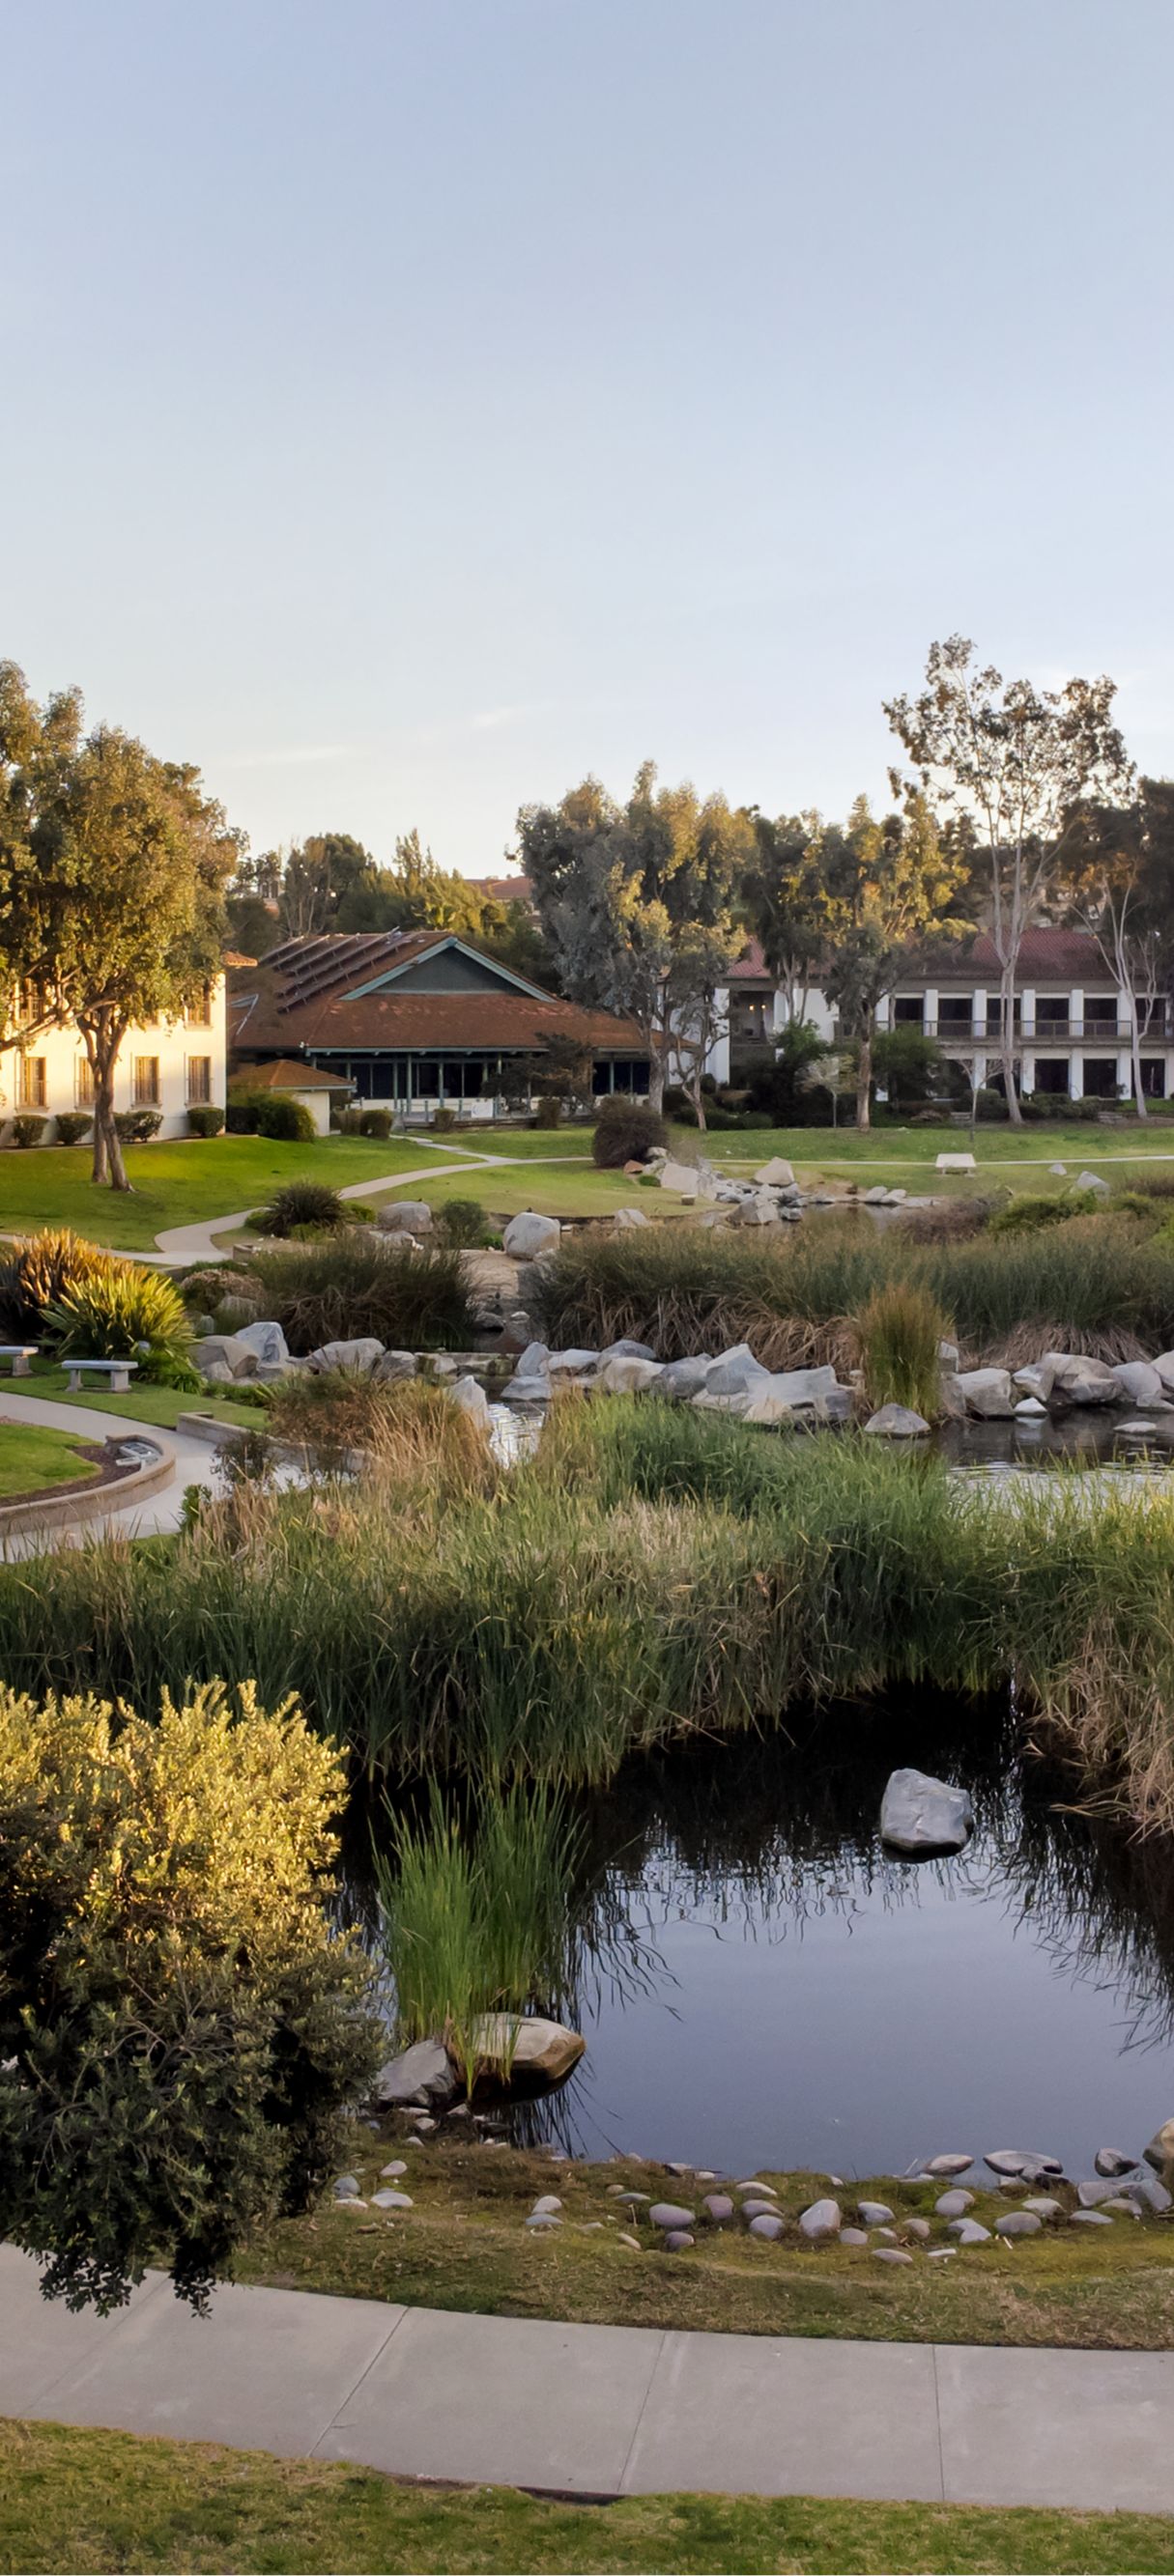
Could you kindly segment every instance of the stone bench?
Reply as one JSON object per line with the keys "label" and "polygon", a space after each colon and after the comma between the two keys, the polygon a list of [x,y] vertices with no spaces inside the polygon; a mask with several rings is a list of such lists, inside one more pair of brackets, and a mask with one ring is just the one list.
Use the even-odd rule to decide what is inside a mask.
{"label": "stone bench", "polygon": [[82,1391],[83,1372],[88,1372],[106,1377],[112,1392],[129,1392],[131,1375],[137,1371],[138,1363],[128,1358],[116,1359],[101,1359],[81,1358],[64,1361],[68,1376],[68,1392]]}
{"label": "stone bench", "polygon": [[971,1152],[942,1152],[936,1157],[936,1168],[939,1173],[970,1173],[976,1171],[976,1158]]}
{"label": "stone bench", "polygon": [[10,1375],[14,1378],[28,1377],[31,1373],[30,1362],[37,1352],[37,1345],[0,1345],[0,1361],[11,1361]]}

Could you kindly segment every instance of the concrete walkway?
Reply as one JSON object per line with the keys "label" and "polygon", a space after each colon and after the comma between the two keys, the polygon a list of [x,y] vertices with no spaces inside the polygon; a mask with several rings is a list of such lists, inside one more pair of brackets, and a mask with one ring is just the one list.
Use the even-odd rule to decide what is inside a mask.
{"label": "concrete walkway", "polygon": [[[155,1237],[159,1261],[182,1267],[194,1262],[221,1258],[216,1238],[246,1228],[257,1203],[253,1207],[162,1230]],[[343,1187],[338,1194],[342,1199],[363,1200],[376,1191],[383,1192],[433,1178],[435,1172],[426,1165],[382,1178],[374,1177]],[[455,1172],[473,1171],[506,1158],[481,1154],[470,1157],[466,1147],[452,1147],[418,1138],[420,1148],[441,1154]]]}
{"label": "concrete walkway", "polygon": [[161,2275],[151,2275],[124,2310],[105,2320],[42,2302],[34,2262],[9,2247],[0,2250],[0,2413],[346,2461],[406,2477],[501,2484],[598,2497],[691,2489],[1174,2513],[1174,2355],[1000,2349],[716,2335],[490,2318],[263,2288],[221,2287],[208,2322],[192,2318]]}
{"label": "concrete walkway", "polygon": [[179,1528],[184,1488],[191,1483],[211,1487],[215,1481],[215,1450],[211,1444],[120,1414],[24,1394],[22,1384],[15,1399],[6,1403],[6,1382],[0,1382],[0,1416],[70,1432],[86,1440],[143,1439],[152,1442],[175,1461],[172,1481],[130,1508],[116,1509],[76,1525],[14,1535],[6,1542],[8,1555],[26,1555],[63,1544],[82,1543],[114,1528],[131,1537]]}

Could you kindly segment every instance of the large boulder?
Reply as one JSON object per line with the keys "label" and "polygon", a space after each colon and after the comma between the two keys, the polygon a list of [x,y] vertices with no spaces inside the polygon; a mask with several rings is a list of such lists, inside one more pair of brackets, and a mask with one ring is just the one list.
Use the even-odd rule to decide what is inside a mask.
{"label": "large boulder", "polygon": [[741,1413],[740,1419],[749,1426],[785,1428],[795,1423],[794,1407],[779,1393],[769,1379],[765,1384],[752,1392]]}
{"label": "large boulder", "polygon": [[605,1361],[599,1367],[594,1382],[601,1392],[609,1394],[642,1394],[654,1387],[661,1376],[661,1364],[653,1360],[618,1355]]}
{"label": "large boulder", "polygon": [[521,2077],[559,2083],[584,2054],[586,2043],[581,2035],[549,2019],[493,2014],[479,2017],[472,2029],[473,2068],[508,2069],[511,2080]]}
{"label": "large boulder", "polygon": [[1151,1363],[1167,1395],[1174,1398],[1174,1350],[1160,1355]]}
{"label": "large boulder", "polygon": [[503,1234],[503,1249],[511,1259],[528,1262],[537,1259],[541,1254],[557,1250],[562,1235],[559,1220],[527,1210],[509,1219]]}
{"label": "large boulder", "polygon": [[415,1352],[385,1349],[375,1362],[371,1372],[373,1378],[380,1383],[395,1383],[412,1378],[417,1374],[417,1361]]}
{"label": "large boulder", "polygon": [[1174,2165],[1174,2116],[1161,2125],[1143,2151],[1145,2160],[1160,2174],[1164,2174],[1166,2167]]}
{"label": "large boulder", "polygon": [[415,1237],[429,1232],[433,1225],[433,1211],[428,1203],[397,1198],[378,1212],[377,1222],[380,1230],[393,1235],[407,1234]]}
{"label": "large boulder", "polygon": [[450,1390],[452,1401],[481,1427],[487,1429],[490,1421],[490,1407],[485,1391],[479,1381],[470,1375],[465,1375],[457,1380]]}
{"label": "large boulder", "polygon": [[954,1387],[964,1400],[968,1415],[977,1419],[1000,1419],[1012,1417],[1014,1408],[1011,1375],[1005,1368],[981,1368],[954,1374]]}
{"label": "large boulder", "polygon": [[770,1383],[776,1394],[793,1408],[836,1411],[835,1399],[848,1391],[839,1387],[834,1368],[828,1365],[772,1373]]}
{"label": "large boulder", "polygon": [[1148,1409],[1166,1402],[1166,1390],[1158,1370],[1146,1361],[1134,1361],[1116,1365],[1112,1371],[1120,1389],[1129,1402],[1140,1408]]}
{"label": "large boulder", "polygon": [[771,1188],[794,1188],[795,1176],[791,1163],[783,1157],[773,1157],[756,1171],[754,1178],[759,1185]]}
{"label": "large boulder", "polygon": [[963,1849],[973,1830],[974,1819],[972,1803],[967,1793],[911,1767],[898,1769],[889,1776],[882,1803],[880,1826],[882,1842],[899,1851],[915,1854]]}
{"label": "large boulder", "polygon": [[600,1365],[617,1358],[632,1358],[650,1360],[657,1356],[651,1347],[630,1337],[622,1337],[604,1348],[599,1355]]}
{"label": "large boulder", "polygon": [[734,1226],[750,1228],[772,1225],[779,1221],[779,1206],[776,1197],[770,1190],[762,1188],[742,1200],[734,1210],[730,1221]]}
{"label": "large boulder", "polygon": [[278,1323],[270,1321],[254,1321],[243,1326],[236,1334],[235,1338],[253,1352],[259,1367],[272,1368],[288,1361],[290,1355],[283,1330]]}
{"label": "large boulder", "polygon": [[1105,1194],[1109,1194],[1110,1186],[1104,1178],[1090,1171],[1083,1171],[1077,1178],[1076,1186],[1078,1190]]}
{"label": "large boulder", "polygon": [[426,2040],[417,2042],[388,2061],[375,2076],[371,2094],[372,2101],[381,2108],[389,2108],[419,2102],[442,2105],[451,2101],[458,2089],[458,2080],[446,2050],[439,2041]]}
{"label": "large boulder", "polygon": [[1102,1406],[1121,1401],[1122,1390],[1114,1370],[1098,1360],[1080,1355],[1048,1353],[1040,1367],[1045,1369],[1050,1365],[1050,1379],[1045,1400],[1054,1401],[1057,1395],[1072,1406]]}
{"label": "large boulder", "polygon": [[372,1375],[383,1356],[385,1346],[376,1337],[358,1337],[353,1339],[332,1341],[309,1354],[309,1366],[314,1373],[341,1371],[356,1375]]}
{"label": "large boulder", "polygon": [[648,1227],[652,1221],[645,1211],[637,1207],[622,1207],[614,1212],[613,1223],[617,1230],[629,1230]]}
{"label": "large boulder", "polygon": [[879,1408],[864,1425],[866,1433],[880,1437],[901,1439],[921,1436],[928,1433],[930,1426],[916,1411],[899,1403],[889,1402]]}
{"label": "large boulder", "polygon": [[665,1364],[661,1369],[656,1390],[658,1394],[676,1401],[689,1401],[705,1390],[709,1364],[705,1359],[686,1358]]}
{"label": "large boulder", "polygon": [[218,1364],[226,1368],[232,1377],[251,1376],[256,1369],[256,1354],[250,1346],[239,1334],[214,1334],[202,1338],[199,1345],[199,1366],[206,1373],[211,1364]]}
{"label": "large boulder", "polygon": [[674,1191],[684,1197],[694,1198],[698,1195],[700,1187],[700,1176],[696,1166],[669,1159],[659,1166],[656,1176],[662,1189]]}
{"label": "large boulder", "polygon": [[729,1348],[710,1363],[706,1377],[705,1394],[709,1400],[727,1400],[746,1397],[769,1380],[771,1375],[754,1356],[748,1344],[743,1343]]}

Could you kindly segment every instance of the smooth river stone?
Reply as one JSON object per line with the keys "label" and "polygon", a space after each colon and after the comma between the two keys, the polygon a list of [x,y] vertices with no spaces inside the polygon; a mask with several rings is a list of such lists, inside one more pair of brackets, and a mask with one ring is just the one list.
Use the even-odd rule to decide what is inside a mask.
{"label": "smooth river stone", "polygon": [[925,2170],[934,2177],[949,2177],[969,2170],[974,2161],[972,2155],[953,2152],[935,2156],[929,2160]]}
{"label": "smooth river stone", "polygon": [[869,2240],[867,2230],[849,2226],[841,2229],[839,2241],[842,2245],[855,2248],[859,2248],[867,2246]]}
{"label": "smooth river stone", "polygon": [[694,2221],[695,2213],[689,2208],[666,2202],[656,2202],[648,2209],[648,2217],[651,2224],[659,2228],[672,2231],[690,2228]]}
{"label": "smooth river stone", "polygon": [[891,2266],[912,2266],[914,2258],[910,2253],[894,2247],[882,2247],[873,2250],[873,2259]]}
{"label": "smooth river stone", "polygon": [[1024,2208],[1004,2215],[996,2221],[995,2234],[1003,2238],[1018,2238],[1042,2232],[1042,2220],[1037,2214]]}
{"label": "smooth river stone", "polygon": [[738,2182],[733,2187],[741,2193],[752,2193],[761,2197],[777,2200],[778,2196],[777,2189],[768,2183],[752,2179]]}
{"label": "smooth river stone", "polygon": [[380,2178],[384,2181],[395,2182],[407,2173],[408,2167],[405,2161],[401,2159],[393,2159],[382,2168]]}
{"label": "smooth river stone", "polygon": [[551,2215],[561,2213],[563,2206],[561,2199],[558,2195],[548,2194],[537,2199],[533,2205],[532,2215]]}
{"label": "smooth river stone", "polygon": [[372,2195],[371,2205],[380,2209],[393,2209],[408,2210],[414,2206],[412,2198],[403,2192],[392,2189],[380,2189]]}
{"label": "smooth river stone", "polygon": [[866,2226],[877,2226],[893,2222],[895,2212],[887,2205],[879,2202],[862,2200],[857,2203],[858,2216]]}
{"label": "smooth river stone", "polygon": [[914,2215],[903,2221],[906,2234],[919,2242],[927,2241],[931,2233],[929,2222],[921,2216]]}
{"label": "smooth river stone", "polygon": [[1129,2157],[1119,2150],[1103,2148],[1098,2150],[1094,2158],[1095,2171],[1100,2176],[1117,2180],[1136,2170],[1138,2159]]}
{"label": "smooth river stone", "polygon": [[801,2230],[812,2242],[838,2234],[841,2224],[841,2212],[837,2202],[829,2197],[817,2201],[801,2214],[799,2224]]}
{"label": "smooth river stone", "polygon": [[749,2233],[775,2242],[783,2236],[785,2223],[776,2212],[765,2210],[758,2212],[749,2222]]}
{"label": "smooth river stone", "polygon": [[1098,2226],[1112,2226],[1115,2221],[1101,2209],[1077,2209],[1070,2214],[1070,2223]]}
{"label": "smooth river stone", "polygon": [[1106,2212],[1119,2215],[1129,2215],[1140,2222],[1142,2214],[1141,2206],[1136,2199],[1118,2195],[1106,2201],[1103,2205]]}
{"label": "smooth river stone", "polygon": [[672,2229],[667,2232],[664,2239],[665,2249],[674,2253],[689,2249],[694,2245],[695,2239],[689,2231],[681,2229]]}
{"label": "smooth river stone", "polygon": [[741,2214],[748,2222],[757,2216],[777,2214],[774,2203],[757,2197],[748,2197],[741,2204]]}
{"label": "smooth river stone", "polygon": [[950,2222],[950,2231],[962,2246],[990,2242],[990,2231],[979,2223],[967,2217]]}
{"label": "smooth river stone", "polygon": [[975,2196],[971,2191],[955,2188],[942,2193],[935,2203],[935,2213],[944,2219],[951,2220],[965,2216],[968,2210],[974,2206]]}
{"label": "smooth river stone", "polygon": [[1062,2204],[1051,2196],[1034,2196],[1024,2201],[1023,2206],[1024,2210],[1045,2219],[1060,2215],[1062,2211]]}
{"label": "smooth river stone", "polygon": [[719,2224],[732,2218],[734,2211],[734,2204],[729,2196],[721,2194],[709,2194],[703,2202],[704,2210],[711,2221]]}

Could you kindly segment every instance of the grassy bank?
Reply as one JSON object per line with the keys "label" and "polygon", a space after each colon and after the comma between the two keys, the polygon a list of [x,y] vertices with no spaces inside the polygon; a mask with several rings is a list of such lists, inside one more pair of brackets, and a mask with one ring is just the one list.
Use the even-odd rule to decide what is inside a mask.
{"label": "grassy bank", "polygon": [[35,2422],[0,2423],[0,2572],[58,2576],[60,2571],[193,2571],[264,2571],[264,2576],[327,2576],[327,2570],[452,2571],[452,2576],[628,2571],[694,2576],[810,2571],[812,2576],[891,2576],[891,2571],[1012,2571],[1053,2576],[1162,2576],[1174,2567],[1174,2521],[1153,2516],[701,2495],[626,2498],[602,2507],[548,2502],[505,2489],[424,2490],[348,2466]]}
{"label": "grassy bank", "polygon": [[0,1165],[0,1229],[32,1232],[46,1226],[68,1226],[91,1241],[122,1250],[153,1249],[157,1231],[258,1205],[295,1177],[321,1179],[336,1188],[393,1176],[431,1158],[409,1140],[326,1137],[309,1144],[281,1143],[258,1137],[224,1136],[127,1147],[125,1157],[131,1193],[117,1193],[91,1183],[89,1148],[57,1148],[5,1154]]}
{"label": "grassy bank", "polygon": [[932,1296],[952,1323],[968,1357],[977,1358],[1033,1333],[1040,1349],[1054,1336],[1064,1348],[1165,1351],[1174,1339],[1174,1245],[1136,1216],[1098,1214],[1015,1235],[979,1234],[925,1241],[902,1225],[880,1231],[858,1216],[828,1216],[766,1240],[724,1228],[596,1234],[566,1241],[542,1279],[537,1305],[544,1331],[553,1344],[601,1346],[623,1334],[646,1342],[665,1360],[747,1341],[766,1365],[778,1368],[845,1356],[852,1339],[846,1323],[880,1289],[901,1281]]}
{"label": "grassy bank", "polygon": [[[391,2149],[409,2165],[403,2186],[415,2204],[409,2213],[351,2213],[329,2201],[313,2218],[284,2221],[251,2244],[236,2264],[236,2277],[274,2285],[462,2311],[687,2330],[899,2341],[1121,2349],[1174,2349],[1174,2226],[1168,2219],[1118,2220],[1111,2229],[1051,2226],[1038,2237],[965,2249],[949,2262],[928,2262],[917,2248],[912,2267],[878,2266],[871,2249],[805,2243],[794,2224],[798,2212],[828,2189],[827,2176],[811,2172],[766,2174],[790,2223],[778,2244],[752,2238],[743,2227],[698,2228],[696,2246],[680,2259],[663,2253],[660,2237],[611,2194],[627,2188],[700,2206],[701,2186],[634,2158],[593,2165],[500,2148],[404,2145],[391,2131],[381,2142],[357,2131],[351,2170],[369,2186]],[[928,2218],[937,2244],[953,2242],[932,2208],[942,2188],[880,2178],[838,2191],[846,2215],[857,2197],[881,2199],[894,2210],[899,2238],[905,2216]],[[537,2195],[552,2190],[564,2204],[560,2229],[535,2236],[523,2223]],[[979,2188],[973,2215],[989,2227],[1015,2203]]]}
{"label": "grassy bank", "polygon": [[956,1484],[938,1458],[908,1459],[855,1435],[784,1441],[667,1405],[560,1403],[535,1460],[510,1474],[457,1478],[440,1432],[362,1485],[275,1496],[251,1490],[205,1511],[184,1539],[139,1546],[115,1535],[0,1569],[0,1670],[30,1692],[89,1687],[149,1709],[189,1679],[253,1677],[267,1705],[295,1692],[311,1717],[372,1766],[605,1782],[630,1750],[778,1722],[794,1703],[861,1698],[888,1685],[924,1681],[956,1693],[1020,1691],[1028,1716],[1057,1728],[1119,1810],[1153,1826],[1174,1824],[1174,1500],[1123,1489],[1090,1513],[1075,1478],[1041,1478],[1009,1516],[996,1497]]}
{"label": "grassy bank", "polygon": [[3,1417],[4,1398],[0,1395],[0,1500],[9,1501],[24,1494],[32,1494],[92,1479],[100,1473],[97,1463],[83,1455],[78,1441],[71,1435]]}

